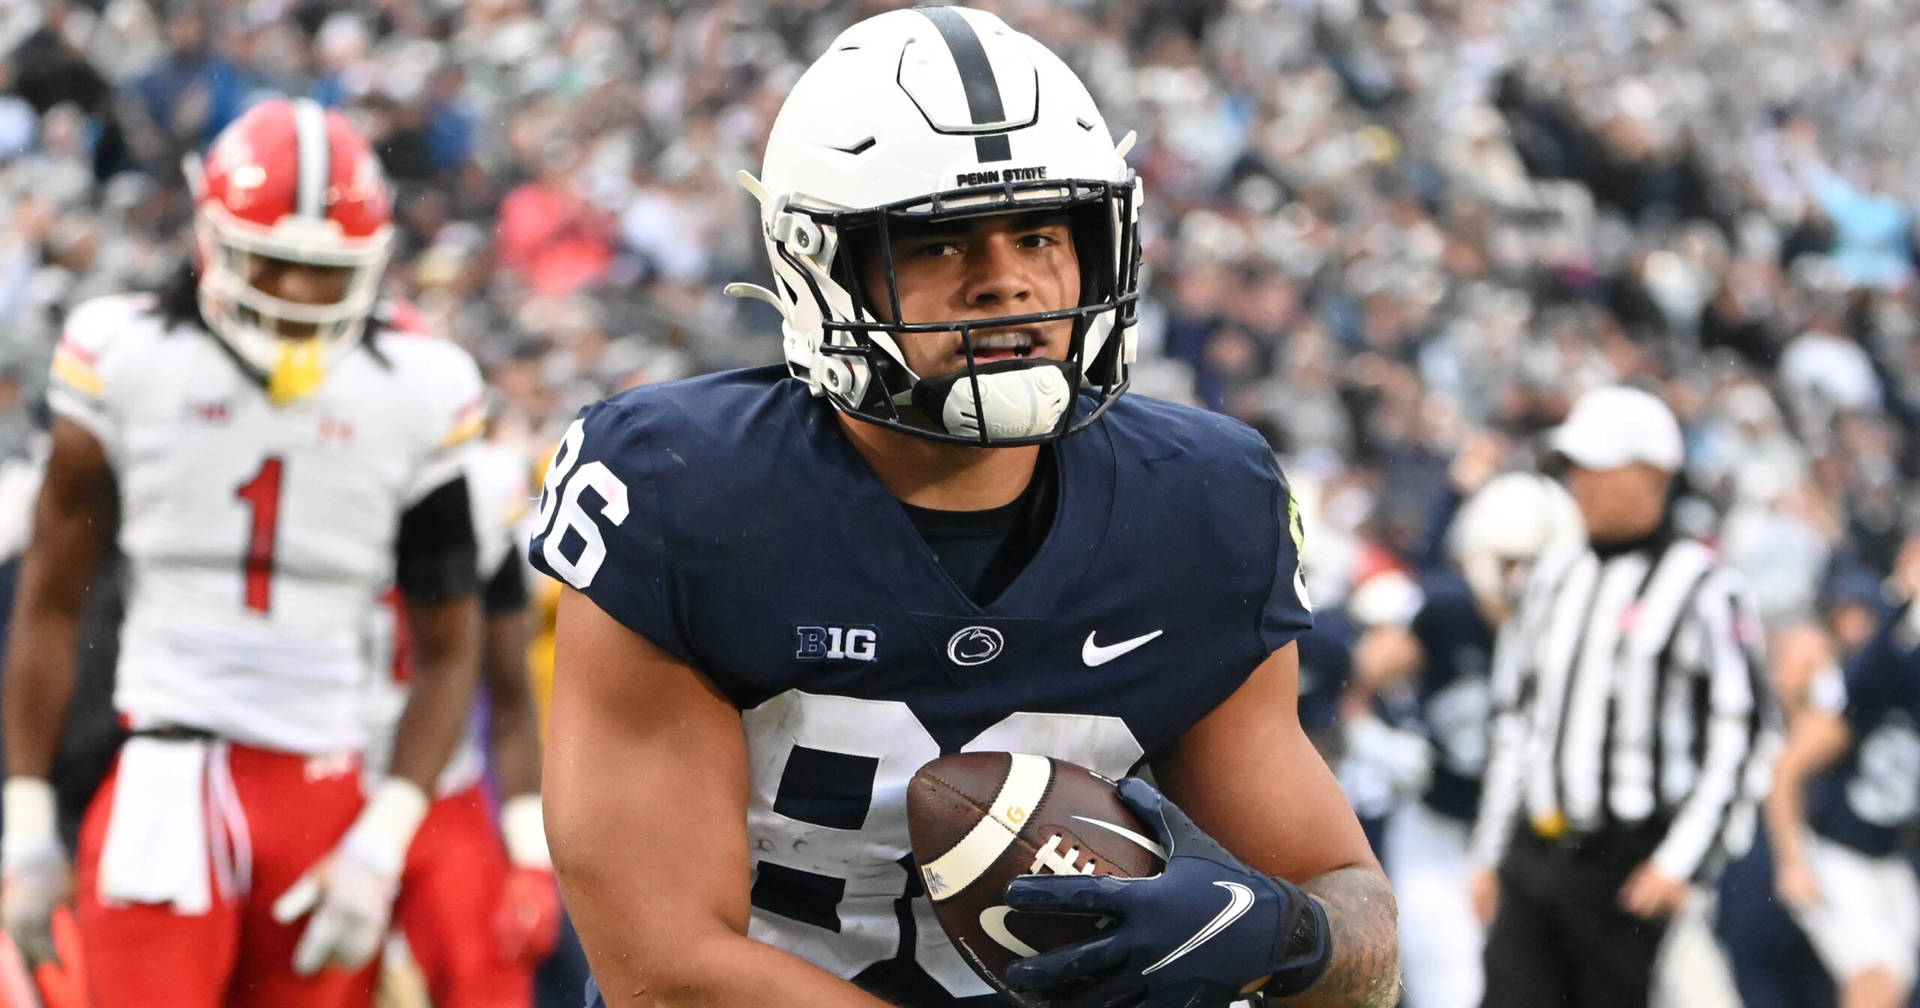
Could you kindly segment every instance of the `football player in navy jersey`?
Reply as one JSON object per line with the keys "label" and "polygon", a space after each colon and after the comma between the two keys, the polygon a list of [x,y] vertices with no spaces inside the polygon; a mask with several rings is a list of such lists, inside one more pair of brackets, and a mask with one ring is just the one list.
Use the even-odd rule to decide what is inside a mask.
{"label": "football player in navy jersey", "polygon": [[1431,750],[1431,770],[1417,800],[1400,805],[1386,826],[1382,853],[1399,900],[1409,1008],[1474,1008],[1483,992],[1480,956],[1484,938],[1482,913],[1464,881],[1474,875],[1469,843],[1489,746],[1488,729],[1493,713],[1489,675],[1496,634],[1530,565],[1543,551],[1583,534],[1573,500],[1557,483],[1535,473],[1515,472],[1492,477],[1463,503],[1446,527],[1449,563],[1422,571],[1411,599],[1402,604],[1408,618],[1372,628],[1355,648],[1357,691],[1376,700],[1375,708],[1386,720],[1422,734]]}
{"label": "football player in navy jersey", "polygon": [[[1743,1008],[1836,1008],[1836,985],[1800,927],[1776,893],[1774,860],[1765,830],[1759,830],[1747,855],[1730,863],[1719,881],[1714,913],[1714,932],[1725,950],[1729,969]],[[1821,622],[1779,628],[1769,643],[1772,687],[1786,725],[1796,721],[1815,682],[1827,683],[1831,667],[1851,657],[1875,633],[1873,624],[1853,648],[1839,635],[1830,632],[1833,611],[1856,603],[1852,600],[1828,598],[1821,607],[1829,612]],[[1866,604],[1879,605],[1880,579],[1871,578]]]}
{"label": "football player in navy jersey", "polygon": [[774,275],[772,290],[734,286],[782,311],[786,364],[636,389],[586,409],[568,430],[546,477],[534,561],[570,586],[561,604],[545,794],[550,848],[600,988],[612,1004],[908,1006],[1000,1003],[940,932],[909,856],[903,791],[914,770],[944,752],[1001,749],[1053,755],[1117,778],[1148,768],[1157,783],[1123,781],[1120,793],[1169,850],[1157,877],[1025,876],[1007,889],[1015,909],[1107,915],[1117,922],[1094,939],[1016,962],[1004,979],[1037,1005],[1224,1005],[1255,991],[1301,1005],[1392,1005],[1398,991],[1392,896],[1341,794],[1295,718],[1296,638],[1310,623],[1297,562],[1300,528],[1269,449],[1247,427],[1211,413],[1125,397],[1139,261],[1138,184],[1084,87],[1054,54],[984,12],[948,7],[892,11],[849,28],[795,84],[772,128],[762,177],[742,179],[758,200]]}
{"label": "football player in navy jersey", "polygon": [[1916,949],[1920,947],[1920,885],[1899,838],[1920,812],[1920,640],[1920,606],[1909,601],[1847,665],[1844,675],[1832,666],[1809,687],[1806,704],[1794,717],[1766,807],[1778,895],[1801,925],[1819,958],[1837,980],[1840,1008],[1895,1008],[1906,1004],[1914,985]]}

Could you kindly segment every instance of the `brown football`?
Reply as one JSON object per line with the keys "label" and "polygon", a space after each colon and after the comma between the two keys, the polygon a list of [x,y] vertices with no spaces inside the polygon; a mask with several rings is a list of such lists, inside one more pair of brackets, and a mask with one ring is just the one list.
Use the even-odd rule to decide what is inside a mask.
{"label": "brown football", "polygon": [[1006,994],[1000,975],[1012,961],[1095,935],[1108,922],[1088,916],[1010,911],[1002,902],[1006,884],[1019,875],[1070,872],[1140,877],[1160,872],[1165,855],[1148,830],[1119,800],[1113,782],[1075,764],[1040,756],[999,752],[970,752],[938,758],[922,767],[908,784],[907,814],[912,851],[937,919],[962,956],[983,979]]}

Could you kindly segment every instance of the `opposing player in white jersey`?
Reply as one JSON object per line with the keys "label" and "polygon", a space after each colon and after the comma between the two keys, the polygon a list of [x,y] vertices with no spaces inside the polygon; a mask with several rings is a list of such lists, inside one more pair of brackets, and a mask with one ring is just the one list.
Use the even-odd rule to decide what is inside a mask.
{"label": "opposing player in white jersey", "polygon": [[[432,1004],[440,1008],[527,1008],[533,1001],[533,971],[554,948],[560,928],[560,904],[540,814],[538,729],[527,666],[530,600],[523,543],[517,529],[532,496],[528,461],[515,449],[482,440],[466,456],[483,594],[484,628],[481,661],[494,773],[503,797],[496,829],[482,785],[486,762],[477,725],[472,720],[437,783],[432,804],[408,855],[394,920]],[[375,679],[370,713],[375,744],[366,760],[370,780],[384,775],[388,746],[407,698],[413,660],[403,618],[404,601],[376,611],[375,656],[387,653],[394,675]]]}
{"label": "opposing player in white jersey", "polygon": [[[475,546],[461,455],[480,422],[480,381],[474,362],[453,344],[369,326],[391,235],[389,189],[371,151],[344,118],[306,100],[261,103],[221,133],[203,163],[191,163],[199,267],[170,296],[100,298],[74,311],[53,361],[53,449],[21,578],[5,669],[5,781],[0,919],[29,956],[46,955],[49,912],[67,893],[67,858],[54,833],[46,775],[73,682],[76,623],[99,552],[116,535],[132,573],[114,703],[130,736],[82,825],[71,889],[98,1008],[365,1005],[402,861],[471,704],[479,632]],[[378,589],[395,581],[409,598],[417,668],[390,774],[365,795],[357,761],[366,744],[363,631]]]}

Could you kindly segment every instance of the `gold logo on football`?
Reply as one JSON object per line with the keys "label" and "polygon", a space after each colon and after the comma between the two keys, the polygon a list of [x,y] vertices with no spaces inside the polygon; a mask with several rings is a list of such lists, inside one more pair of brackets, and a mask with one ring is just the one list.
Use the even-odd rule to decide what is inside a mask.
{"label": "gold logo on football", "polygon": [[1009,821],[1015,824],[1019,824],[1024,823],[1028,815],[1028,811],[1022,807],[1016,806],[1010,806],[1007,811],[1006,816]]}

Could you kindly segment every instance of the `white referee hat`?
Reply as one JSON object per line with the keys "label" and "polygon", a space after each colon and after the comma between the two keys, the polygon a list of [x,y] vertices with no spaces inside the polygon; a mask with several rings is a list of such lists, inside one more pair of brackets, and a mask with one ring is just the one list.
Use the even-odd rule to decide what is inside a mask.
{"label": "white referee hat", "polygon": [[1628,386],[1608,386],[1589,390],[1578,399],[1566,420],[1550,434],[1549,446],[1579,468],[1601,471],[1616,469],[1638,462],[1669,472],[1678,471],[1685,457],[1681,429],[1672,412],[1656,395]]}

